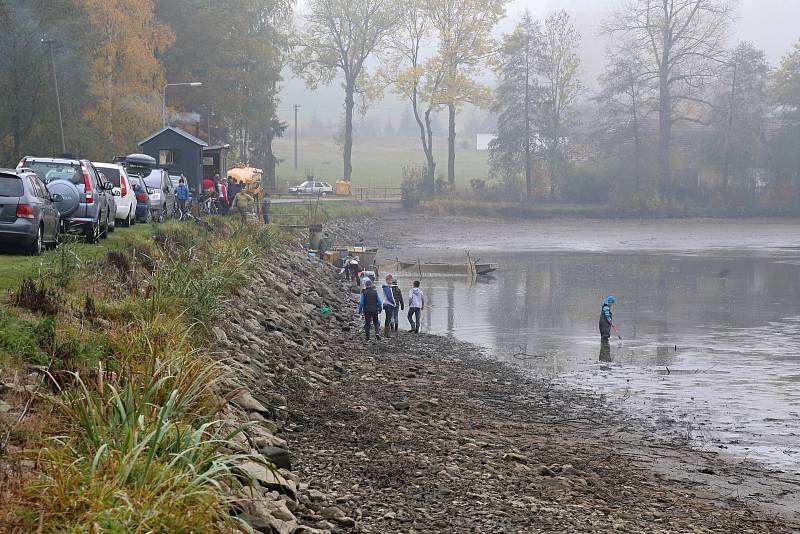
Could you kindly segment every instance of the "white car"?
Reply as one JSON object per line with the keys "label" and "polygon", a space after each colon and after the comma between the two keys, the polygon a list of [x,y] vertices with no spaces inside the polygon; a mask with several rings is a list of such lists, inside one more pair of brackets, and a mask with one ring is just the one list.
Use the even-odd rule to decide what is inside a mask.
{"label": "white car", "polygon": [[117,223],[123,226],[130,226],[136,223],[136,215],[137,201],[135,192],[125,170],[120,166],[116,164],[106,163],[93,163],[96,169],[104,175],[107,181],[112,181],[114,198],[116,202],[116,212],[115,219]]}
{"label": "white car", "polygon": [[325,196],[329,194],[333,194],[334,190],[332,186],[329,183],[312,180],[308,180],[299,185],[289,188],[289,193],[294,194],[301,194]]}

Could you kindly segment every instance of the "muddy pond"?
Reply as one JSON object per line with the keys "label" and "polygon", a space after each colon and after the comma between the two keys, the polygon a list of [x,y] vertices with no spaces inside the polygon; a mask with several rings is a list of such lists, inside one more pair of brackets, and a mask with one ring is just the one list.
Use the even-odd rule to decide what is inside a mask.
{"label": "muddy pond", "polygon": [[[660,422],[671,434],[684,434],[695,446],[722,451],[792,473],[800,472],[800,248],[800,221],[689,221],[636,223],[628,221],[553,221],[541,223],[484,223],[479,228],[467,221],[429,221],[428,233],[405,232],[397,249],[385,251],[386,269],[393,270],[387,258],[462,261],[468,248],[472,257],[500,263],[501,269],[489,277],[421,275],[428,302],[423,317],[423,331],[452,336],[484,346],[496,357],[516,363],[531,373],[548,375],[563,383],[602,392],[611,401]],[[622,339],[613,338],[609,351],[602,348],[597,328],[601,303],[608,294],[616,295],[615,317]],[[403,288],[420,274],[399,272]],[[434,242],[432,234],[446,237]]]}

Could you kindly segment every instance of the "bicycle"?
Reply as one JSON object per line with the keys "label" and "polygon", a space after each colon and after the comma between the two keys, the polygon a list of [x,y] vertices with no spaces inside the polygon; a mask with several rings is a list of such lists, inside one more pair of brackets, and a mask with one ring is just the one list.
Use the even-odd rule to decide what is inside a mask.
{"label": "bicycle", "polygon": [[209,196],[204,201],[201,208],[201,212],[208,215],[214,215],[219,213],[219,208],[218,203],[216,198]]}

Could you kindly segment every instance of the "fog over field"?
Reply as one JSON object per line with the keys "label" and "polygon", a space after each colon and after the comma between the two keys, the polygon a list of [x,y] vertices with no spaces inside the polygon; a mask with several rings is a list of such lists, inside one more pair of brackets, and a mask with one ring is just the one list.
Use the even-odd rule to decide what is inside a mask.
{"label": "fog over field", "polygon": [[[588,88],[595,88],[605,58],[605,39],[599,35],[598,25],[609,11],[620,4],[620,0],[512,0],[506,10],[507,16],[497,27],[494,33],[498,37],[511,31],[521,15],[527,10],[536,18],[540,19],[557,10],[566,10],[571,16],[574,24],[582,34],[581,55],[581,79]],[[740,0],[737,19],[730,39],[732,44],[739,41],[750,41],[757,47],[763,49],[769,62],[774,65],[792,49],[794,43],[800,36],[800,30],[797,23],[800,19],[800,2],[791,0]],[[337,120],[342,113],[341,90],[337,84],[320,87],[312,91],[306,88],[304,83],[287,71],[278,114],[284,120],[293,120],[293,104],[303,105],[303,110],[299,114],[301,124],[308,124],[315,114],[319,120]],[[383,101],[372,107],[367,113],[367,117],[380,117],[382,121],[389,118],[397,124],[408,109],[406,104],[387,92]],[[299,0],[297,13],[302,13],[305,6],[305,0]],[[487,79],[494,80],[493,74],[487,72]]]}

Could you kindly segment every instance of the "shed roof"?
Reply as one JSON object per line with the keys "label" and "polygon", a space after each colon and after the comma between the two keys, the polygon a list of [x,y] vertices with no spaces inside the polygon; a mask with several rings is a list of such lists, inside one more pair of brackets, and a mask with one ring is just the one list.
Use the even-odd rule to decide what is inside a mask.
{"label": "shed roof", "polygon": [[177,134],[202,147],[207,147],[208,143],[198,138],[179,128],[168,126],[154,133],[150,136],[138,142],[138,145],[141,146],[167,131],[171,131]]}

